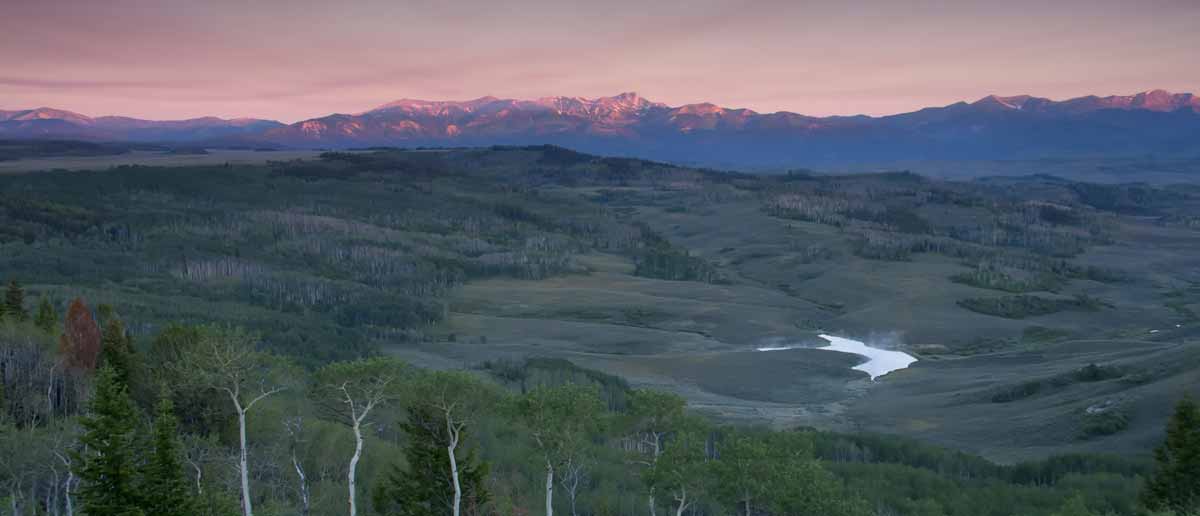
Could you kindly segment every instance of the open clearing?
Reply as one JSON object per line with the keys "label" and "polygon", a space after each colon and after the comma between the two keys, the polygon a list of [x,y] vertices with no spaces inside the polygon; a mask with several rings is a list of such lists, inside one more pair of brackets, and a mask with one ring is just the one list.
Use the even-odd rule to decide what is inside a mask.
{"label": "open clearing", "polygon": [[[557,357],[625,378],[635,385],[669,389],[686,396],[693,407],[725,420],[780,426],[808,425],[837,430],[861,430],[904,434],[974,452],[1005,462],[1071,451],[1136,452],[1158,437],[1159,425],[1174,395],[1200,385],[1200,369],[1173,367],[1200,358],[1194,335],[1200,328],[1183,313],[1200,299],[1188,286],[1199,280],[1200,232],[1164,227],[1149,219],[1123,218],[1107,243],[1093,246],[1074,259],[1081,264],[1123,271],[1123,281],[1069,280],[1053,292],[1035,292],[1046,299],[1070,299],[1082,295],[1101,300],[1101,308],[1018,318],[997,317],[963,309],[958,300],[1005,294],[951,281],[949,277],[970,270],[962,260],[930,253],[899,261],[865,259],[852,252],[845,233],[828,225],[770,217],[753,202],[733,201],[683,205],[664,192],[629,189],[622,192],[654,199],[621,208],[627,217],[645,223],[691,253],[717,265],[728,279],[723,285],[635,277],[635,265],[625,257],[595,253],[578,259],[591,272],[533,281],[501,279],[472,282],[456,290],[448,302],[451,316],[441,330],[455,339],[396,350],[416,361],[450,358],[461,367],[488,360]],[[752,348],[784,344],[823,345],[822,331],[854,338],[878,347],[900,349],[920,357],[918,364],[873,381],[851,368],[861,360],[855,356],[808,349],[759,354]],[[1122,375],[1101,381],[1056,383],[1093,363],[1123,371]],[[1088,433],[1102,415],[1087,414],[1089,406],[1120,413],[1124,426],[1111,433]],[[1040,378],[1048,387],[1027,397],[999,404],[990,397]],[[560,190],[561,195],[595,196],[594,190]]]}
{"label": "open clearing", "polygon": [[[1085,340],[1022,344],[1020,349],[962,357],[927,354],[913,366],[871,382],[865,374],[849,369],[862,361],[853,355],[811,349],[756,353],[756,346],[801,343],[819,347],[818,330],[799,327],[798,322],[823,317],[833,326],[848,318],[809,302],[761,287],[665,281],[631,276],[632,266],[616,256],[592,255],[583,260],[593,272],[538,281],[490,280],[467,284],[450,301],[451,317],[443,329],[454,338],[417,347],[407,346],[391,350],[420,364],[447,367],[471,367],[487,360],[555,357],[626,378],[635,385],[668,389],[686,396],[693,407],[724,420],[784,427],[802,425],[841,430],[863,430],[903,434],[982,454],[995,460],[1007,462],[1071,450],[1103,451],[1143,449],[1158,436],[1158,414],[1169,410],[1166,393],[1200,384],[1200,346],[1160,340]],[[1029,380],[1071,373],[1091,364],[1125,368],[1130,372],[1121,379],[1054,388],[1014,403],[994,403],[991,394]],[[1086,439],[1079,436],[1088,406],[1107,404],[1134,408],[1130,429],[1109,438]],[[941,320],[915,317],[929,293],[911,296],[909,311],[884,319],[868,315],[886,309],[866,302],[859,329],[874,320],[889,324],[910,315],[907,330],[945,336]],[[1097,324],[1094,314],[1037,321],[1075,329]],[[898,344],[911,351],[904,338],[881,330],[858,335],[884,345]],[[1149,375],[1162,381],[1142,383],[1138,375]],[[917,272],[928,266],[906,264]]]}

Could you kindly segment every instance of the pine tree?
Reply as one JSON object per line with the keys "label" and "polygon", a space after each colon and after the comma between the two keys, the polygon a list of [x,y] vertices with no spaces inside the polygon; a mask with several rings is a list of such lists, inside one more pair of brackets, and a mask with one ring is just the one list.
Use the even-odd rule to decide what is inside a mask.
{"label": "pine tree", "polygon": [[[452,513],[453,486],[446,451],[448,440],[444,424],[430,408],[419,406],[408,409],[408,420],[401,427],[410,439],[405,455],[408,468],[396,466],[390,474],[376,485],[373,496],[375,510],[379,515],[394,516],[444,516]],[[472,452],[459,456],[457,466],[464,495],[463,514],[482,514],[489,497],[484,483],[487,476],[487,464],[478,464]]]}
{"label": "pine tree", "polygon": [[1077,494],[1068,499],[1058,511],[1052,514],[1052,516],[1092,516],[1093,513],[1087,507],[1085,498],[1081,495]]}
{"label": "pine tree", "polygon": [[194,514],[193,502],[180,458],[180,446],[177,434],[177,421],[170,398],[164,394],[157,406],[152,432],[152,441],[148,456],[141,473],[141,492],[146,494],[143,505],[144,511],[147,515],[163,516],[190,516]]}
{"label": "pine tree", "polygon": [[28,313],[24,307],[24,291],[16,280],[11,280],[8,285],[5,295],[4,306],[4,310],[6,317],[19,321],[24,321],[28,319]]}
{"label": "pine tree", "polygon": [[137,478],[136,411],[125,387],[119,380],[115,371],[109,367],[104,367],[97,374],[95,393],[90,403],[89,413],[80,420],[85,433],[79,438],[84,450],[76,454],[74,463],[78,464],[80,481],[79,495],[83,512],[90,516],[140,516],[144,514],[135,484]]}
{"label": "pine tree", "polygon": [[38,307],[34,320],[36,326],[47,333],[53,333],[58,324],[58,316],[54,307],[47,297],[43,296],[40,301]]}
{"label": "pine tree", "polygon": [[111,319],[115,318],[115,309],[110,305],[105,303],[101,303],[95,306],[95,319],[99,327],[104,328]]}
{"label": "pine tree", "polygon": [[1166,439],[1155,451],[1156,470],[1148,482],[1142,496],[1142,503],[1149,509],[1157,511],[1174,511],[1180,514],[1200,513],[1200,406],[1190,397],[1185,397],[1177,405],[1168,425]]}
{"label": "pine tree", "polygon": [[120,381],[132,391],[134,390],[134,374],[137,363],[137,358],[133,349],[131,337],[126,333],[124,325],[119,319],[109,318],[102,333],[98,366],[109,366],[115,370]]}

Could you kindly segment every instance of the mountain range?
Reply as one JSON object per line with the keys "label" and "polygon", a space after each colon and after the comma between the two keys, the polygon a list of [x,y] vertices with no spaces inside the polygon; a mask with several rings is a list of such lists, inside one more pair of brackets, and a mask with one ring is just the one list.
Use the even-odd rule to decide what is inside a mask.
{"label": "mountain range", "polygon": [[102,141],[171,142],[202,142],[235,136],[247,136],[260,134],[267,130],[285,126],[280,122],[248,118],[226,119],[207,117],[183,120],[155,121],[119,116],[104,116],[94,118],[69,111],[44,108],[10,111],[0,110],[0,137],[21,139],[34,138],[76,139]]}
{"label": "mountain range", "polygon": [[629,93],[599,98],[557,97],[523,100],[484,97],[467,101],[398,100],[358,114],[337,114],[286,124],[268,120],[203,118],[177,121],[150,121],[117,116],[92,117],[50,108],[0,112],[0,138],[53,138],[170,143],[184,142],[195,145],[306,148],[347,148],[373,146],[452,146],[556,144],[588,152],[698,164],[740,167],[781,166],[813,166],[929,159],[1015,159],[1158,155],[1200,157],[1200,96],[1156,90],[1127,96],[1090,96],[1058,101],[1031,96],[989,96],[971,103],[962,102],[895,115],[814,117],[787,112],[763,113],[702,103],[673,107]]}

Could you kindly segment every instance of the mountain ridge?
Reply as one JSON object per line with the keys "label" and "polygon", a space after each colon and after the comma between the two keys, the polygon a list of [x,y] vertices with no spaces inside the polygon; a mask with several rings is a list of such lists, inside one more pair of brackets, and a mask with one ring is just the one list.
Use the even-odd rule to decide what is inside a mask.
{"label": "mountain ridge", "polygon": [[285,125],[276,121],[251,118],[224,119],[211,116],[177,120],[151,120],[115,115],[92,117],[67,110],[45,107],[23,110],[0,110],[0,137],[19,138],[68,138],[88,140],[179,142],[202,141],[233,136],[242,136]]}
{"label": "mountain ridge", "polygon": [[556,96],[527,100],[488,96],[462,101],[398,99],[358,113],[328,115],[286,124],[268,120],[204,117],[185,120],[154,121],[116,116],[95,117],[51,108],[0,112],[0,137],[30,138],[63,137],[97,140],[174,141],[312,148],[345,148],[371,146],[457,146],[552,143],[597,153],[728,166],[822,165],[855,162],[922,159],[992,159],[1073,156],[1200,153],[1200,96],[1151,89],[1134,95],[1086,96],[1058,101],[1026,94],[1010,96],[989,95],[980,99],[885,116],[860,115],[815,117],[787,111],[765,113],[704,102],[673,106],[643,98],[634,91],[598,98]]}

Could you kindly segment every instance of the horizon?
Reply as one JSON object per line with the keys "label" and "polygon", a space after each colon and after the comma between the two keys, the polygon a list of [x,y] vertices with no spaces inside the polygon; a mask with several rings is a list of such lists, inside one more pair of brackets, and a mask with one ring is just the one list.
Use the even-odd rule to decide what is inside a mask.
{"label": "horizon", "polygon": [[201,5],[178,1],[123,0],[102,5],[82,0],[53,0],[7,7],[0,26],[0,90],[6,108],[52,107],[95,116],[114,114],[152,120],[255,117],[290,123],[336,113],[357,113],[393,99],[537,98],[561,95],[593,98],[631,89],[650,99],[673,106],[708,102],[765,113],[784,111],[814,116],[883,116],[997,95],[1027,94],[1055,99],[1126,94],[1157,89],[1191,93],[1200,83],[1192,49],[1200,47],[1200,3],[1166,0],[1139,6],[1113,0],[1071,0],[1050,5],[1026,0],[1003,4],[971,0],[941,7],[931,2],[894,3],[875,0],[848,6],[827,2],[763,1],[749,4],[721,1],[595,4],[523,0],[499,13],[477,2],[363,1],[341,6],[315,1],[214,2]]}
{"label": "horizon", "polygon": [[91,118],[120,117],[156,122],[169,122],[216,118],[228,121],[239,120],[255,120],[279,122],[289,125],[336,115],[348,115],[355,116],[383,108],[387,105],[402,102],[453,103],[467,103],[487,99],[499,101],[536,101],[555,98],[568,98],[592,101],[631,94],[652,103],[662,104],[672,109],[692,105],[713,104],[728,110],[746,109],[762,115],[784,113],[821,118],[841,117],[845,118],[865,116],[871,118],[882,118],[912,113],[922,109],[946,107],[958,104],[973,104],[989,98],[1009,99],[1024,97],[1045,99],[1055,103],[1090,97],[1100,98],[1117,97],[1128,98],[1155,92],[1162,92],[1173,95],[1197,95],[1192,91],[1174,91],[1161,88],[1153,88],[1130,93],[1095,93],[1063,98],[1054,98],[1030,93],[1012,94],[1014,95],[991,93],[972,99],[961,99],[941,104],[916,107],[907,111],[878,114],[856,113],[841,113],[818,115],[787,109],[771,111],[762,111],[740,106],[729,106],[707,101],[684,104],[674,104],[647,97],[634,90],[627,90],[616,94],[591,97],[572,95],[557,95],[534,98],[520,98],[489,95],[458,99],[401,98],[380,102],[369,108],[352,111],[317,114],[294,120],[281,120],[248,114],[227,117],[210,114],[184,118],[144,118],[124,113],[111,113],[93,114],[62,106],[42,105],[34,107],[16,107],[0,106],[0,112],[51,110],[62,111]]}

